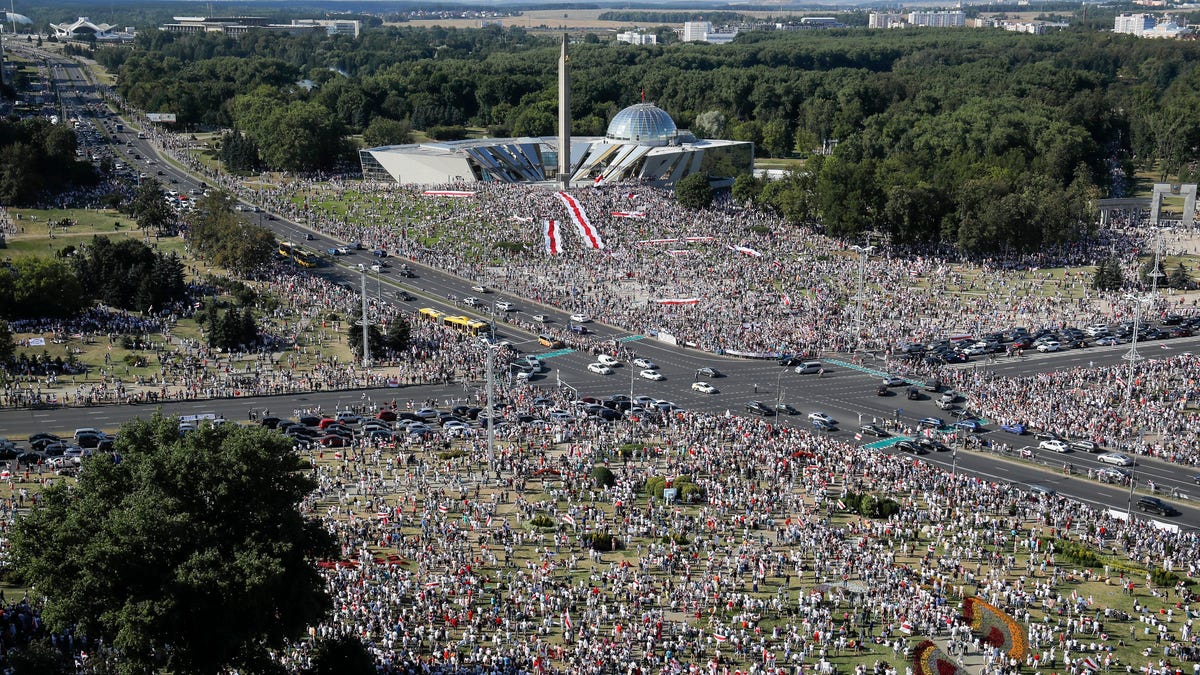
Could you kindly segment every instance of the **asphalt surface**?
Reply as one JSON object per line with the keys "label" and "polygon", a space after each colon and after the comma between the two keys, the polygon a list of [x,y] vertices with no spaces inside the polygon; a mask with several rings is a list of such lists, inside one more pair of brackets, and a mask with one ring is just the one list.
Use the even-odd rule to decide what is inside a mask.
{"label": "asphalt surface", "polygon": [[[496,334],[526,353],[541,354],[549,370],[530,381],[536,386],[570,386],[579,396],[645,395],[674,402],[686,409],[719,414],[743,414],[747,401],[791,404],[801,414],[774,418],[778,424],[808,426],[807,414],[822,411],[840,422],[836,435],[851,441],[859,423],[893,420],[912,426],[925,416],[953,419],[927,396],[915,401],[906,399],[903,386],[885,396],[875,394],[885,372],[882,361],[870,357],[859,367],[842,358],[824,357],[825,375],[800,375],[771,362],[717,356],[688,349],[597,323],[586,324],[596,337],[613,340],[658,365],[666,380],[654,382],[640,378],[632,364],[621,364],[609,376],[588,372],[591,354],[539,347],[535,335],[517,330],[500,320]],[[923,455],[919,459],[987,480],[1022,486],[1038,484],[1085,503],[1125,510],[1131,499],[1129,489],[1086,478],[1086,471],[1102,468],[1095,455],[1074,452],[1063,455],[1035,448],[1022,458],[1020,449],[1037,446],[1037,440],[1000,431],[993,420],[980,436],[995,445],[1005,444],[1016,449],[1012,457],[971,450]],[[570,313],[505,294],[502,288],[483,295],[471,288],[485,280],[467,280],[403,259],[388,257],[392,266],[381,273],[357,271],[379,261],[368,249],[334,257],[322,253],[326,263],[313,272],[358,290],[365,275],[369,292],[414,312],[421,306],[488,319],[491,313],[449,302],[447,298],[479,297],[486,308],[503,299],[515,303],[516,310],[496,316],[544,314],[560,326],[568,322]],[[441,402],[464,397],[463,385],[454,385],[191,402],[163,404],[157,408],[168,414],[216,413],[232,420],[245,420],[250,409],[289,416],[293,410],[315,407],[330,411],[355,402],[436,398]],[[113,430],[128,419],[153,413],[150,407],[114,406],[43,411],[0,411],[0,435],[20,440],[40,430],[69,434],[82,426]],[[1030,352],[1023,358],[978,359],[952,368],[984,368],[1009,376],[1080,367],[1094,367],[1125,363],[1129,344],[1045,354]],[[1174,492],[1200,499],[1200,487],[1192,477],[1200,468],[1185,468],[1146,458],[1134,469],[1139,487],[1153,480],[1182,514],[1162,520],[1185,527],[1200,527],[1200,513],[1191,499],[1171,496]],[[200,190],[199,180],[160,156],[148,140],[136,138],[137,129],[127,126],[124,134],[114,134],[113,151],[133,166],[147,167],[165,186],[181,191]],[[352,244],[328,238],[276,214],[247,212],[246,216],[272,230],[281,241],[293,241],[315,251]],[[100,99],[76,63],[51,54],[60,67],[53,72],[67,104],[80,107]],[[1138,343],[1142,358],[1163,358],[1186,351],[1200,351],[1200,337]],[[705,395],[690,389],[696,379],[706,379],[720,391]],[[719,369],[725,376],[709,379],[696,377],[697,370],[707,366]],[[881,452],[896,452],[886,441],[866,436],[860,443],[875,443]],[[400,278],[395,269],[404,262],[418,274],[414,279]],[[418,297],[408,304],[395,299],[400,288]],[[1063,474],[1063,463],[1074,465],[1075,475]]]}

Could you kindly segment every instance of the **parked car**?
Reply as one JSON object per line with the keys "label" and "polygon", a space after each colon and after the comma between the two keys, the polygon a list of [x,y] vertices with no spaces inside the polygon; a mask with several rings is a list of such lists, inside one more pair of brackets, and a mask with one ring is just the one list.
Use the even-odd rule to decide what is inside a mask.
{"label": "parked car", "polygon": [[1115,467],[1107,466],[1097,470],[1096,475],[1098,480],[1103,483],[1109,483],[1124,484],[1129,480],[1130,474],[1123,470]]}

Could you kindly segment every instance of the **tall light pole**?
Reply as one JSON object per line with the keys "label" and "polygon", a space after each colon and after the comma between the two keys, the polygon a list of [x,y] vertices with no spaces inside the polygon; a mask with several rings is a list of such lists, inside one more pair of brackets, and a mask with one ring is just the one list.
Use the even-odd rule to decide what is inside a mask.
{"label": "tall light pole", "polygon": [[864,324],[864,306],[863,308],[866,263],[870,253],[875,247],[869,244],[862,246],[852,246],[851,249],[859,253],[860,257],[860,263],[857,294],[856,299],[857,303],[856,314],[856,337],[855,348],[857,352],[861,344]]}
{"label": "tall light pole", "polygon": [[486,373],[487,381],[487,407],[488,429],[488,471],[494,467],[495,455],[495,429],[496,421],[494,417],[494,368],[495,346],[490,343],[487,347]]}
{"label": "tall light pole", "polygon": [[[368,299],[366,283],[366,274],[365,269],[360,271],[362,310],[362,316],[358,323],[362,328],[363,349],[362,364],[364,368],[369,369],[371,364],[369,345],[369,329],[371,325],[370,319],[368,313]],[[293,261],[295,260],[295,256],[293,252]]]}
{"label": "tall light pole", "polygon": [[[1129,370],[1126,397],[1126,414],[1128,419],[1132,420],[1134,408],[1135,363],[1143,358],[1137,351],[1137,343],[1140,330],[1140,316],[1142,304],[1154,300],[1151,296],[1139,296],[1128,293],[1125,297],[1134,303],[1135,314],[1133,332],[1130,350],[1122,358],[1129,361]],[[1132,508],[1132,502],[1136,480],[1136,469],[1131,469],[1130,488],[1127,500],[1127,516],[1131,522],[1133,517]]]}
{"label": "tall light pole", "polygon": [[777,392],[777,411],[782,404],[782,396],[781,381],[783,374],[788,371],[788,367],[783,367],[780,371],[779,375],[777,377],[777,384],[776,388]]}

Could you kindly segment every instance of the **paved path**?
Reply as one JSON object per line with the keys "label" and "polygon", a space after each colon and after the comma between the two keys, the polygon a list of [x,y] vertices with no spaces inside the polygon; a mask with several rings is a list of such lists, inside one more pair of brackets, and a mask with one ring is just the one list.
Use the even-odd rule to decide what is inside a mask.
{"label": "paved path", "polygon": [[985,669],[986,661],[981,651],[973,650],[964,655],[952,655],[949,648],[949,639],[943,635],[930,638],[948,657],[954,660],[968,672],[972,675],[982,675]]}

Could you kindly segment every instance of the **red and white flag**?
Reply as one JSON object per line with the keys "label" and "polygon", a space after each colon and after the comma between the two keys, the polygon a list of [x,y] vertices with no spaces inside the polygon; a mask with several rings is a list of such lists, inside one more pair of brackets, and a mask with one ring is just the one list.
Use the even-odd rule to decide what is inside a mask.
{"label": "red and white flag", "polygon": [[728,640],[728,636],[718,634],[714,632],[712,638],[720,643],[724,643]]}
{"label": "red and white flag", "polygon": [[652,300],[654,303],[664,305],[694,305],[699,303],[700,299],[698,298],[660,298]]}
{"label": "red and white flag", "polygon": [[1087,669],[1093,671],[1097,671],[1101,668],[1098,663],[1094,658],[1089,657],[1084,659],[1081,663],[1082,666]]}
{"label": "red and white flag", "polygon": [[578,230],[587,247],[597,250],[604,250],[604,245],[598,233],[590,222],[583,208],[574,197],[567,193],[560,190],[557,194],[566,207],[572,221]]}
{"label": "red and white flag", "polygon": [[715,238],[711,236],[692,236],[690,237],[685,237],[683,241],[692,242],[712,242]]}
{"label": "red and white flag", "polygon": [[562,521],[574,527],[576,526],[576,522],[574,518],[568,514],[564,514],[560,517]]}
{"label": "red and white flag", "polygon": [[428,589],[432,589],[436,588],[440,586],[440,582],[429,582],[425,584],[424,583],[424,588]]}
{"label": "red and white flag", "polygon": [[900,632],[910,636],[913,632],[912,624],[908,621],[903,621],[899,629]]}
{"label": "red and white flag", "polygon": [[553,220],[547,220],[543,222],[544,236],[544,251],[552,256],[561,253],[561,244],[560,225],[559,221]]}
{"label": "red and white flag", "polygon": [[611,214],[613,217],[628,218],[645,218],[646,216],[645,212],[639,211],[612,211]]}
{"label": "red and white flag", "polygon": [[843,510],[847,510],[847,507],[842,500],[838,499],[836,503],[837,508]]}
{"label": "red and white flag", "polygon": [[439,505],[438,508],[439,513],[444,514],[448,514],[449,510],[448,506],[443,505]]}
{"label": "red and white flag", "polygon": [[854,437],[855,439],[860,441],[863,438],[861,433],[856,433]]}
{"label": "red and white flag", "polygon": [[568,610],[564,610],[563,619],[564,626],[569,630],[573,628],[573,624]]}
{"label": "red and white flag", "polygon": [[786,292],[782,294],[782,304],[785,306],[790,306],[792,303],[790,296]]}
{"label": "red and white flag", "polygon": [[487,527],[491,527],[493,522],[493,517],[489,515],[486,521],[485,526]]}
{"label": "red and white flag", "polygon": [[734,251],[740,253],[754,257],[761,257],[764,255],[762,253],[750,248],[743,246],[737,245],[739,246],[730,246],[729,249]]}
{"label": "red and white flag", "polygon": [[423,192],[424,196],[437,196],[462,198],[475,196],[475,192],[471,191],[439,190],[428,190]]}
{"label": "red and white flag", "polygon": [[656,239],[640,240],[634,243],[641,245],[656,244],[667,243],[675,243],[681,240],[677,238],[663,238],[661,239]]}

